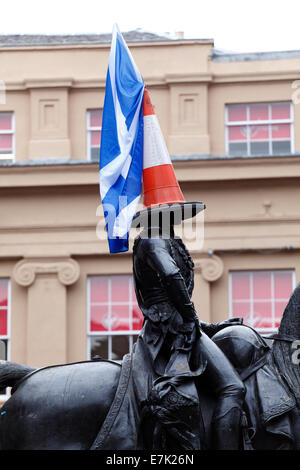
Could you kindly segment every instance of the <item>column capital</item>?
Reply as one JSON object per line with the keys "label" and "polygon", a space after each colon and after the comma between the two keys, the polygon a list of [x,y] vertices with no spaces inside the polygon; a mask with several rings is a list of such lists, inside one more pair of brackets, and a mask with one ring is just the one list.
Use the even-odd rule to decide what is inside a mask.
{"label": "column capital", "polygon": [[45,258],[27,258],[18,262],[15,266],[13,272],[13,277],[18,284],[25,287],[28,287],[35,282],[36,275],[41,274],[57,274],[59,281],[65,286],[71,285],[78,280],[80,273],[80,268],[78,263],[73,258],[61,258],[57,259]]}
{"label": "column capital", "polygon": [[224,265],[222,259],[215,255],[208,257],[201,257],[194,260],[195,267],[195,271],[200,271],[204,280],[208,282],[213,282],[217,280],[222,276],[224,269]]}

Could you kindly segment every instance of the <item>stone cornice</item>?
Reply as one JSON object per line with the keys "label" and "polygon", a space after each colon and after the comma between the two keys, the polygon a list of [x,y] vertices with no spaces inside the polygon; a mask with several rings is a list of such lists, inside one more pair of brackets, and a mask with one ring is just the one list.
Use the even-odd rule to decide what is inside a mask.
{"label": "stone cornice", "polygon": [[[27,78],[23,80],[15,81],[5,81],[6,91],[17,91],[41,88],[71,88],[75,89],[79,88],[92,89],[101,89],[105,90],[106,78],[104,77],[98,77],[82,79],[78,79],[71,77],[53,77],[49,78]],[[193,84],[202,83],[207,83],[212,81],[212,75],[208,73],[199,73],[193,74],[179,73],[177,74],[169,74],[162,76],[145,76],[144,80],[147,86],[167,86],[177,84],[189,83]]]}
{"label": "stone cornice", "polygon": [[[257,72],[241,72],[239,71],[227,73],[212,73],[208,71],[201,73],[176,73],[159,76],[145,76],[144,81],[148,87],[162,86],[167,87],[174,85],[193,84],[212,84],[251,82],[280,81],[292,81],[300,78],[300,71],[297,69],[288,69],[283,71],[278,70]],[[78,79],[74,77],[29,78],[17,81],[5,81],[6,91],[18,91],[42,88],[98,89],[105,90],[106,77],[102,77],[86,78]]]}
{"label": "stone cornice", "polygon": [[[243,181],[267,180],[272,181],[277,179],[281,181],[300,179],[300,155],[291,157],[274,158],[270,157],[266,158],[216,159],[176,161],[173,162],[177,178],[180,183],[191,182],[204,183],[234,181],[239,184]],[[0,189],[5,188],[9,189],[16,188],[29,188],[60,187],[99,185],[99,167],[97,163],[84,163],[73,160],[71,165],[66,163],[46,165],[39,164],[35,165],[10,165],[0,167],[2,177],[0,181]]]}
{"label": "stone cornice", "polygon": [[[111,46],[111,41],[104,43],[97,43],[65,44],[31,45],[5,46],[0,46],[0,52],[18,51],[27,52],[25,51],[46,50],[65,50],[92,49],[106,49],[110,50]],[[143,41],[126,41],[130,49],[136,48],[147,47],[175,47],[189,45],[196,45],[213,46],[215,40],[211,39],[178,39],[174,40],[166,39],[167,40]]]}
{"label": "stone cornice", "polygon": [[227,73],[212,73],[212,83],[217,83],[215,84],[224,83],[257,82],[272,81],[295,80],[300,78],[300,73],[299,69],[287,69],[283,71],[274,69],[276,70],[256,72],[244,71],[246,72],[239,71]]}
{"label": "stone cornice", "polygon": [[30,258],[19,261],[16,265],[13,272],[13,276],[16,282],[23,287],[27,287],[34,283],[37,274],[57,274],[59,281],[65,286],[71,285],[78,280],[80,273],[80,268],[78,263],[74,260],[70,258],[65,258],[53,260],[49,259],[38,259]]}
{"label": "stone cornice", "polygon": [[[22,80],[16,81],[5,81],[5,86],[7,91],[17,91],[34,89],[41,88],[70,88],[74,85],[74,81],[72,77],[54,77],[50,78],[30,78]],[[105,82],[103,86],[105,87]]]}

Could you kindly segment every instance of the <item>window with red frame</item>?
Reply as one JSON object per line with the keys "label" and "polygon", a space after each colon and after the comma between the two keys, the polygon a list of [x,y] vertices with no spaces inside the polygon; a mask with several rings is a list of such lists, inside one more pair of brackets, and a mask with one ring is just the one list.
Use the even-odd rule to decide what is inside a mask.
{"label": "window with red frame", "polygon": [[100,151],[101,134],[102,126],[102,109],[95,109],[93,110],[88,110],[87,113],[87,156],[88,160],[95,161],[99,161]]}
{"label": "window with red frame", "polygon": [[0,112],[0,158],[8,157],[8,155],[14,156],[14,118],[13,113],[9,112]]}
{"label": "window with red frame", "polygon": [[[9,331],[9,323],[8,325],[10,303],[9,296],[9,279],[0,278],[0,360],[8,360],[8,353]],[[6,394],[6,389],[0,389],[0,395]]]}
{"label": "window with red frame", "polygon": [[272,333],[276,331],[280,323],[282,315],[294,288],[294,271],[290,270],[276,270],[272,271],[241,271],[231,272],[229,278],[230,283],[229,287],[230,295],[230,317],[244,317],[244,323],[254,328],[263,333]]}
{"label": "window with red frame", "polygon": [[110,360],[121,361],[124,355],[131,351],[143,324],[143,316],[138,306],[134,290],[133,279],[131,275],[113,275],[107,276],[100,275],[88,277],[88,357],[91,358],[98,356]]}
{"label": "window with red frame", "polygon": [[272,155],[289,154],[293,152],[293,110],[291,102],[278,102],[274,103],[231,104],[226,106],[226,150],[228,155],[239,156],[251,156],[260,155],[265,156]]}

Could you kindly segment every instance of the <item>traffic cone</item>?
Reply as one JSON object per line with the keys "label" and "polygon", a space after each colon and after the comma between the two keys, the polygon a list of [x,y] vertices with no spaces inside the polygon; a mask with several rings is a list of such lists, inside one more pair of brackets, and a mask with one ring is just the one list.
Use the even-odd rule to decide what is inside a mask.
{"label": "traffic cone", "polygon": [[169,153],[166,146],[159,123],[152,105],[148,91],[145,88],[144,95],[143,106],[144,128],[143,169],[143,201],[145,209],[135,214],[134,219],[134,226],[137,227],[143,224],[142,220],[149,215],[158,215],[162,213],[173,213],[173,223],[178,224],[184,219],[193,217],[199,212],[206,208],[202,202],[186,202],[184,198],[176,177]]}
{"label": "traffic cone", "polygon": [[144,206],[148,208],[159,205],[178,203],[184,203],[185,201],[177,180],[171,160],[164,140],[160,126],[150,99],[149,93],[146,89],[144,92],[143,110],[144,122],[144,148],[143,171],[143,178]]}

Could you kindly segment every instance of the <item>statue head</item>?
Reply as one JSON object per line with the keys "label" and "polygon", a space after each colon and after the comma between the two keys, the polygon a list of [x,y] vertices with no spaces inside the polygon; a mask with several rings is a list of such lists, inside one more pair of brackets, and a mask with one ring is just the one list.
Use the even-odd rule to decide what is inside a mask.
{"label": "statue head", "polygon": [[174,226],[182,224],[182,221],[195,216],[201,211],[205,209],[205,204],[201,202],[185,202],[181,203],[175,203],[156,205],[145,209],[137,213],[134,217],[132,227],[138,228],[143,227],[143,232],[149,234],[150,237],[153,232],[158,230],[168,238],[174,236]]}

